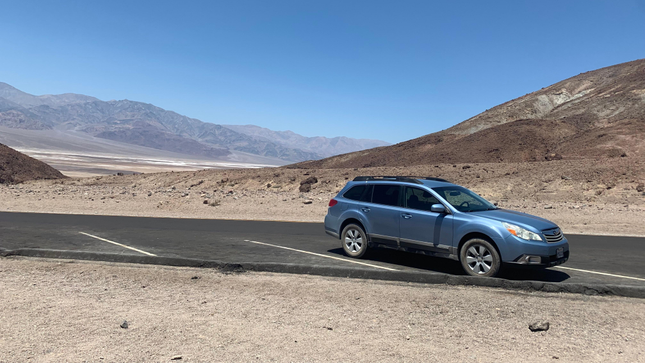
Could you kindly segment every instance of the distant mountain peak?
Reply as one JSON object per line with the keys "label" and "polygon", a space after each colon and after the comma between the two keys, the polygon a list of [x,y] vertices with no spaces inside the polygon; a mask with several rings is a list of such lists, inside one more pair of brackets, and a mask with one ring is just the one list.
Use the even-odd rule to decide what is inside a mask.
{"label": "distant mountain peak", "polygon": [[281,164],[319,158],[388,144],[380,141],[347,139],[338,140],[321,137],[308,138],[290,131],[273,131],[256,125],[246,125],[243,130],[254,130],[251,133],[229,127],[204,122],[169,111],[148,103],[133,101],[128,99],[104,101],[88,96],[69,93],[64,94],[35,96],[21,91],[5,83],[0,83],[0,126],[31,130],[49,130],[53,129],[63,132],[82,132],[92,136],[130,144],[194,156],[227,160],[232,151],[259,156],[264,162],[269,161]]}

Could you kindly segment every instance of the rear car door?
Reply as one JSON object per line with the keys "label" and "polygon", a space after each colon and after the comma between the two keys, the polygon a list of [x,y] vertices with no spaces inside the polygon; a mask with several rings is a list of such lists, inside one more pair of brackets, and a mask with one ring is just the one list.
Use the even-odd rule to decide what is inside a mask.
{"label": "rear car door", "polygon": [[369,219],[371,228],[369,232],[370,238],[373,243],[394,247],[398,247],[399,224],[400,214],[403,209],[401,207],[401,196],[402,186],[394,184],[380,184],[374,184],[372,199],[372,203],[364,206],[364,211]]}
{"label": "rear car door", "polygon": [[400,214],[400,246],[408,248],[425,250],[440,253],[452,253],[452,246],[453,216],[445,213],[435,213],[430,211],[432,204],[442,204],[437,198],[428,191],[419,188],[406,186],[403,196],[405,209]]}

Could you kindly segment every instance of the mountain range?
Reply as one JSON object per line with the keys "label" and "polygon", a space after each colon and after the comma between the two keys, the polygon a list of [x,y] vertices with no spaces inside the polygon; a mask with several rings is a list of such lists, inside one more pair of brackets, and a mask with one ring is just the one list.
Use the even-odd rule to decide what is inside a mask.
{"label": "mountain range", "polygon": [[289,131],[274,131],[251,125],[242,126],[230,125],[226,126],[200,121],[149,104],[127,100],[102,101],[90,96],[69,93],[65,94],[35,96],[19,90],[5,83],[0,82],[0,126],[16,129],[33,130],[55,130],[59,133],[84,133],[98,138],[196,157],[226,160],[234,151],[274,159],[280,164],[320,158],[389,144],[379,140],[360,140],[343,137],[332,138],[318,137],[308,138]]}
{"label": "mountain range", "polygon": [[305,168],[351,168],[389,166],[402,166],[447,163],[533,162],[557,159],[577,159],[627,157],[642,160],[645,155],[645,58],[583,73],[492,108],[450,128],[391,146],[375,148],[320,160],[304,162],[294,166]]}

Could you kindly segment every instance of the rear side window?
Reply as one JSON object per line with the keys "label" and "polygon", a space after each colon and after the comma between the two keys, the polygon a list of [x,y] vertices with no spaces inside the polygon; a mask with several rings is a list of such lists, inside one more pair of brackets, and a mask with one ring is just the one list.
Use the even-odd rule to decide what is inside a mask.
{"label": "rear side window", "polygon": [[372,197],[372,185],[360,185],[352,188],[346,192],[343,196],[348,199],[357,201],[370,202]]}
{"label": "rear side window", "polygon": [[375,203],[393,206],[399,206],[399,194],[401,189],[399,185],[374,185],[373,198],[373,203]]}

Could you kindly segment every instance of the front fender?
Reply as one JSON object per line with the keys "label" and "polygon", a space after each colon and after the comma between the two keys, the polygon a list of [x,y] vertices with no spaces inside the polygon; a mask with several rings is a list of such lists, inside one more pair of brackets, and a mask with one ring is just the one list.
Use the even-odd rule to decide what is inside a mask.
{"label": "front fender", "polygon": [[456,217],[455,220],[455,227],[453,245],[457,249],[463,238],[470,234],[482,234],[488,236],[497,245],[502,261],[508,254],[508,249],[506,237],[509,233],[500,223],[484,219],[468,220]]}

